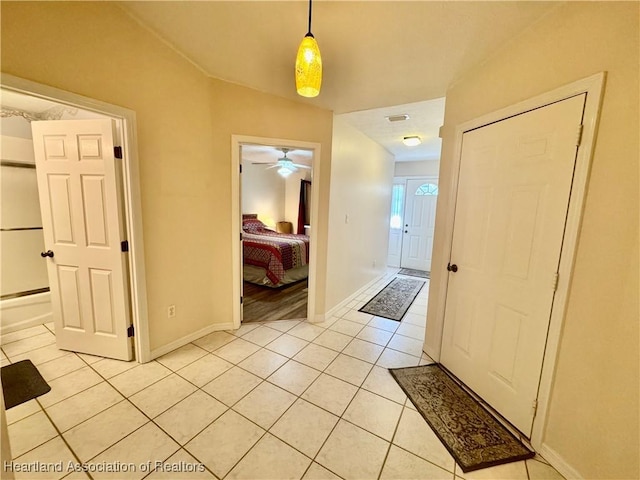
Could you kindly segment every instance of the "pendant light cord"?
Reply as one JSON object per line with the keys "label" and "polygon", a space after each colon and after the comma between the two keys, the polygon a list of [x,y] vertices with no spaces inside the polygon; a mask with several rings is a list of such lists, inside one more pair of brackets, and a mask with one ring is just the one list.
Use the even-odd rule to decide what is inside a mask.
{"label": "pendant light cord", "polygon": [[312,13],[312,0],[309,0],[309,16],[308,29],[307,36],[312,36],[313,38],[313,34],[311,32]]}

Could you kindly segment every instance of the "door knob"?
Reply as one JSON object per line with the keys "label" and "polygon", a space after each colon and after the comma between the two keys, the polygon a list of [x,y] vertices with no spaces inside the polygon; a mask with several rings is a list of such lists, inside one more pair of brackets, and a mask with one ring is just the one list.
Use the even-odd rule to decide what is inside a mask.
{"label": "door knob", "polygon": [[45,252],[41,252],[41,257],[46,258],[44,257],[49,257],[53,258],[54,256],[54,252],[50,250],[49,250]]}
{"label": "door knob", "polygon": [[458,266],[455,264],[450,264],[450,262],[447,266],[447,270],[454,273],[458,271]]}

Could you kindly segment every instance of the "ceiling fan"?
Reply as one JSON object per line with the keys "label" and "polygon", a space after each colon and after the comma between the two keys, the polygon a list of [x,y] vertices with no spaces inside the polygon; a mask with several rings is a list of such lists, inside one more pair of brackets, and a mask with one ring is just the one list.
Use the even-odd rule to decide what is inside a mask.
{"label": "ceiling fan", "polygon": [[252,162],[252,164],[270,164],[272,165],[266,169],[279,168],[278,172],[281,176],[286,177],[297,170],[298,168],[311,169],[311,167],[306,165],[295,163],[286,156],[292,149],[284,147],[280,149],[283,155],[280,159],[279,157],[274,165],[269,162]]}

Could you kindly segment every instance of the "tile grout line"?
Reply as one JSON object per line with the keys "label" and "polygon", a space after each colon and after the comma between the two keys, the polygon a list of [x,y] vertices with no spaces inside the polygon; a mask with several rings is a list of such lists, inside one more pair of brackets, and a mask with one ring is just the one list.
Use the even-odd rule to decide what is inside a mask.
{"label": "tile grout line", "polygon": [[[283,388],[268,382],[266,378],[264,379],[245,369],[238,364],[250,357],[256,353],[261,350],[259,350],[246,357],[237,363],[229,362],[234,366],[251,374],[261,379],[261,382],[257,384],[243,395],[242,398],[239,399],[230,406],[222,402],[212,395],[205,391],[201,388],[191,382],[187,379],[184,379],[196,387],[196,388],[220,403],[226,407],[226,410],[218,416],[205,426],[196,434],[192,437],[183,445],[174,438],[152,419],[149,419],[156,425],[173,440],[179,445],[180,445],[180,449],[184,449],[187,453],[197,460],[203,465],[213,474],[215,478],[223,478],[227,476],[265,436],[269,434],[273,436],[284,443],[288,446],[294,449],[300,453],[308,458],[308,456],[296,448],[280,438],[270,433],[270,430],[284,415],[296,402],[294,400],[292,403],[268,429],[266,429],[251,419],[247,417],[233,408],[236,405],[243,399],[265,382],[278,388]],[[245,419],[259,428],[265,432],[261,436],[242,456],[229,470],[223,477],[219,477],[213,472],[202,462],[198,458],[191,450],[187,449],[186,445],[194,439],[205,430],[215,423],[217,420],[229,411],[231,411]],[[185,399],[182,399],[159,414],[154,418],[158,417]],[[223,372],[219,375],[215,377],[210,381],[212,381],[221,376],[225,373],[232,369],[231,368]],[[170,370],[174,373],[178,375],[177,371]],[[187,398],[195,393],[195,391],[186,397]],[[217,348],[223,348],[223,345]],[[213,354],[214,351],[208,353]],[[284,389],[282,390],[292,393]],[[229,360],[223,359],[227,362]],[[288,360],[292,360],[289,357]],[[225,344],[226,345],[232,342]]]}
{"label": "tile grout line", "polygon": [[[80,459],[75,451],[71,447],[67,441],[62,434],[58,427],[45,409],[40,403],[36,397],[35,401],[36,400],[45,415],[56,431],[58,435],[67,447],[75,459],[76,459],[77,463],[81,465],[83,463]],[[90,479],[93,480],[93,478],[89,472],[85,472]],[[70,472],[62,478],[69,476],[69,475],[74,472]]]}
{"label": "tile grout line", "polygon": [[[56,431],[57,434],[69,449],[76,460],[78,460],[78,463],[82,463],[76,453],[71,447],[66,440],[56,424],[50,416],[46,409],[42,404],[39,398],[34,398],[34,399],[40,408],[41,411],[47,418]],[[37,445],[15,458],[18,458],[36,449],[45,444],[54,438],[49,439],[42,443]],[[63,401],[87,390],[94,387],[96,385],[93,385],[73,395],[51,405],[50,407],[62,402]],[[13,423],[17,423],[25,419],[33,416],[41,412],[37,411],[18,420]],[[62,377],[70,374],[75,372],[81,369],[77,369],[62,376],[57,378],[62,378]],[[81,357],[77,357],[82,361],[86,363]],[[90,479],[92,477],[89,475]],[[55,360],[57,359],[52,359]],[[85,367],[80,367],[83,368]],[[94,417],[89,417],[92,418]]]}
{"label": "tile grout line", "polygon": [[[403,414],[406,407],[403,405],[402,409],[396,423],[393,433],[389,442],[389,446],[386,453],[379,473],[378,474],[377,479],[380,480],[389,455],[391,449],[394,444],[393,441],[397,432]],[[406,405],[406,399],[405,402]]]}
{"label": "tile grout line", "polygon": [[[283,388],[268,381],[268,378],[275,373],[281,368],[285,365],[284,364],[277,369],[269,375],[270,376],[262,380],[262,382],[255,387],[249,392],[236,402],[235,402],[233,406],[228,409],[235,411],[234,412],[237,414],[241,416],[265,431],[265,432],[256,442],[234,465],[225,476],[229,474],[246,456],[251,451],[252,451],[259,442],[267,433],[274,437],[296,451],[300,453],[307,458],[311,458],[294,446],[289,444],[288,442],[274,434],[270,431],[287,412],[292,408],[295,403],[297,403],[297,400],[301,400],[311,404],[312,405],[337,417],[338,417],[338,420],[334,426],[331,431],[327,436],[315,456],[311,459],[311,463],[307,469],[308,470],[315,461],[315,459],[322,448],[328,439],[331,434],[335,429],[340,420],[341,418],[342,420],[342,415],[338,416],[331,412],[303,398],[302,397],[302,396],[315,382],[320,375],[324,373],[331,376],[331,375],[325,372],[326,369],[330,366],[333,361],[331,363],[327,364],[327,365],[320,373],[316,378],[300,395],[294,394]],[[264,383],[266,383],[265,382],[270,384],[287,392],[292,394],[297,397],[291,404],[283,412],[271,425],[268,429],[264,429],[263,427],[259,425],[251,419],[246,417],[242,413],[237,411],[238,410],[233,409],[233,407],[254,390]],[[243,361],[249,357],[247,357],[237,364],[234,365],[244,370],[239,364]],[[357,394],[357,390],[356,392],[350,401],[349,406]],[[343,412],[343,414],[347,411],[348,405],[347,406]],[[293,357],[289,357],[288,356],[289,360],[294,360]],[[367,375],[367,377],[373,367],[373,364],[370,370]],[[354,385],[348,382],[344,382],[349,384],[350,385]],[[310,344],[313,343],[313,340],[308,343]],[[314,367],[309,367],[308,365],[302,364],[310,368]],[[313,370],[319,371],[320,370],[313,368],[315,369]],[[265,349],[266,349],[266,345],[265,347],[261,347]],[[339,379],[337,379],[343,381],[345,380]],[[360,386],[356,388],[360,389]],[[345,419],[348,423],[352,423],[350,422],[349,422]],[[323,468],[327,468],[324,465]],[[320,336],[319,334],[316,338]],[[333,376],[332,376],[334,378],[338,378]],[[258,352],[254,352],[254,354],[256,353]],[[288,363],[287,361],[285,364]],[[326,348],[328,347],[323,347]],[[331,350],[334,351],[336,350]],[[300,363],[302,362],[297,362]],[[204,427],[207,428],[209,427]],[[362,427],[357,427],[360,428]]]}
{"label": "tile grout line", "polygon": [[[303,399],[302,396],[319,377],[319,376],[324,373],[327,375],[337,379],[341,381],[345,381],[345,380],[334,376],[327,372],[326,371],[333,362],[337,359],[339,355],[344,355],[350,358],[365,362],[370,365],[366,375],[362,382],[356,385],[348,381],[344,383],[355,386],[357,388],[356,392],[351,399],[345,408],[340,416],[338,416],[338,420],[336,424],[325,440],[316,454],[313,458],[309,466],[305,472],[306,473],[311,466],[315,461],[315,459],[322,448],[335,429],[340,420],[343,420],[348,423],[362,429],[367,432],[385,441],[388,441],[380,437],[376,434],[372,432],[351,422],[343,417],[345,413],[348,409],[357,395],[360,390],[363,390],[372,394],[376,395],[393,402],[397,404],[398,403],[394,401],[376,393],[377,392],[371,392],[362,386],[364,382],[372,372],[374,367],[377,366],[381,368],[385,368],[376,363],[386,348],[397,351],[413,356],[405,351],[397,350],[390,347],[388,345],[393,337],[396,335],[401,335],[397,331],[390,332],[391,334],[390,340],[385,343],[385,345],[380,345],[369,341],[364,339],[359,339],[360,340],[377,346],[381,346],[383,350],[376,358],[375,362],[370,362],[354,356],[344,352],[348,345],[352,343],[354,339],[358,339],[356,336],[367,326],[369,326],[372,328],[377,328],[369,325],[374,317],[373,317],[365,324],[359,324],[363,326],[355,335],[351,335],[345,334],[336,330],[330,330],[330,325],[327,327],[318,327],[323,328],[324,332],[319,335],[315,336],[313,340],[308,340],[305,338],[297,337],[288,333],[291,330],[296,327],[294,326],[284,331],[275,329],[272,329],[281,333],[275,338],[269,342],[265,345],[261,345],[254,342],[248,339],[244,340],[260,347],[259,350],[244,358],[240,361],[236,363],[230,362],[233,366],[235,366],[254,375],[256,375],[252,372],[250,372],[241,366],[239,364],[252,356],[256,354],[261,350],[265,350],[268,352],[277,354],[281,355],[287,359],[282,365],[272,372],[265,378],[258,376],[256,377],[260,378],[261,382],[249,391],[242,396],[244,397],[241,398],[230,407],[221,402],[226,408],[224,413],[214,419],[211,423],[206,426],[198,433],[189,440],[190,441],[198,435],[205,429],[212,424],[225,413],[231,410],[245,418],[242,414],[233,410],[233,407],[248,395],[256,388],[266,382],[278,388],[283,388],[278,385],[273,384],[272,382],[268,380],[271,376],[279,370],[290,361],[292,360],[316,371],[320,371],[320,375],[300,394],[301,395],[293,394],[296,398],[288,408],[280,415],[276,421],[272,423],[269,429],[264,429],[265,432],[260,438],[245,454],[245,455],[254,448],[257,443],[268,433],[271,435],[273,435],[270,430],[289,410],[297,401],[299,399],[308,402],[308,400]],[[238,336],[234,335],[236,338],[232,341],[220,346],[214,350],[210,351],[205,348],[195,344],[191,342],[192,345],[204,351],[205,353],[204,355],[182,366],[178,369],[174,370],[158,360],[155,361],[171,372],[169,374],[146,386],[142,389],[128,396],[126,396],[121,392],[106,378],[101,374],[94,368],[85,359],[81,358],[86,364],[104,380],[107,384],[113,388],[119,393],[131,404],[138,410],[151,422],[167,434],[167,436],[177,443],[179,447],[177,451],[183,449],[191,455],[193,456],[189,450],[188,450],[178,442],[169,434],[163,430],[160,426],[155,423],[154,419],[149,416],[143,411],[139,408],[131,401],[130,397],[163,380],[167,379],[170,375],[175,374],[180,378],[184,380],[188,383],[194,386],[196,389],[184,398],[173,404],[166,409],[155,417],[156,418],[182,401],[190,396],[194,394],[199,390],[217,400],[217,399],[197,385],[194,384],[190,381],[181,376],[178,371],[190,365],[203,358],[208,354],[214,355],[215,357],[220,358],[228,362],[229,361],[215,354],[214,352],[222,347],[231,343],[239,338],[243,338],[243,336],[248,334],[256,329],[254,328],[242,336]],[[324,367],[324,369],[320,370],[300,362],[294,358],[301,351],[305,349],[308,345],[312,343],[317,346],[325,348],[337,353],[336,357]],[[291,356],[287,355],[282,355],[281,353],[272,351],[268,347],[269,344],[281,337],[286,333],[309,343],[306,346]],[[328,331],[333,331],[339,334],[345,335],[351,338],[350,339],[349,342],[343,347],[339,350],[327,347],[318,343],[314,343],[320,335]],[[57,404],[89,389],[95,386],[94,385],[84,390],[62,400],[51,405],[52,406]],[[298,452],[299,450],[294,447],[290,445],[285,441],[274,435],[278,439]],[[105,449],[106,450],[119,442],[133,433],[132,431],[130,434],[124,437],[116,442]],[[55,425],[47,415],[47,416],[56,429],[56,430],[62,438],[64,438]],[[225,370],[227,371],[221,373],[212,379],[210,380],[212,381],[230,370],[230,369]],[[396,425],[396,429],[394,430],[394,437],[395,435],[395,431],[397,430],[401,416],[400,416]],[[109,378],[114,378],[127,372],[125,371],[111,377]],[[316,407],[328,412],[327,410],[314,404],[309,402]],[[259,425],[258,425],[250,419],[246,419],[253,423],[260,428],[264,428]],[[339,317],[338,320],[341,319],[348,321],[352,321],[343,317]],[[343,314],[345,315],[354,310],[352,307],[351,309]],[[381,472],[386,462],[386,456],[383,462]],[[237,464],[237,462],[229,471],[233,470]],[[262,324],[262,326],[269,328],[267,324]],[[75,452],[69,447],[73,454],[76,456]],[[303,454],[305,457],[310,458],[302,452],[299,453]],[[289,393],[294,393],[284,389],[283,390]],[[47,363],[57,359],[53,359],[44,363]],[[72,373],[78,370],[77,369],[68,373]],[[99,452],[96,456],[101,454],[103,452]],[[406,408],[403,404],[401,408]],[[387,455],[388,455],[390,447],[387,451]],[[389,445],[393,444],[389,441]],[[45,409],[41,406],[44,412]],[[62,378],[64,375],[60,377],[57,378]],[[411,336],[406,338],[412,338]],[[358,322],[352,322],[355,323],[360,323]],[[379,330],[388,331],[381,329]],[[419,362],[421,359],[419,357]],[[138,430],[137,428],[134,432]],[[239,463],[242,459],[238,461]],[[336,415],[331,412],[330,413]],[[93,418],[94,416],[89,418]],[[174,452],[172,455],[176,453]]]}
{"label": "tile grout line", "polygon": [[[126,401],[141,413],[145,417],[149,420],[142,425],[123,437],[119,439],[115,442],[103,450],[92,457],[89,461],[95,458],[105,452],[133,434],[141,429],[149,423],[152,423],[171,439],[177,446],[178,444],[178,449],[169,454],[170,455],[162,460],[163,462],[170,458],[182,449],[186,451],[202,465],[211,473],[216,477],[203,462],[201,462],[189,451],[184,448],[181,443],[177,441],[174,437],[167,432],[160,426],[148,415],[132,402],[128,396],[126,396],[121,392],[115,386],[110,383],[108,379],[95,370],[94,370],[104,381],[106,383],[113,388],[120,394],[124,397],[124,401]],[[107,410],[103,410],[103,411],[89,418],[93,418]],[[159,381],[168,377],[168,375],[157,381]],[[89,420],[88,419],[77,425],[79,425]],[[145,477],[149,475],[154,472],[150,472]],[[155,382],[149,385],[150,386],[158,382]],[[169,370],[174,373],[170,368]],[[116,404],[122,403],[122,401]],[[133,394],[138,393],[137,391]],[[139,390],[141,391],[145,389]],[[169,367],[164,367],[167,368]],[[173,407],[168,407],[171,408]]]}
{"label": "tile grout line", "polygon": [[[372,362],[368,362],[364,361],[369,364],[372,366],[371,367],[367,373],[367,374],[361,383],[357,387],[357,389],[355,393],[345,408],[340,416],[338,416],[338,420],[327,436],[314,456],[310,464],[307,468],[305,472],[306,475],[306,473],[311,467],[312,463],[317,463],[322,466],[322,467],[335,474],[336,473],[332,471],[325,466],[317,462],[316,459],[322,449],[328,440],[331,435],[335,430],[340,421],[341,420],[342,420],[358,428],[360,428],[366,432],[371,434],[381,439],[386,442],[387,440],[368,430],[362,427],[355,424],[344,418],[344,415],[355,398],[360,390],[362,389],[368,392],[368,390],[364,389],[362,386],[364,382],[368,377],[373,369],[376,365],[371,363]],[[267,432],[268,433],[277,438],[281,441],[295,450],[306,456],[307,455],[302,452],[301,452],[296,448],[288,444],[287,442],[271,433],[270,431],[273,426],[277,424],[280,419],[289,411],[296,402],[295,400],[271,426]],[[302,397],[302,396],[315,382],[319,376],[299,395],[297,395],[297,398],[303,401],[310,403],[310,404],[335,416],[335,414],[303,398]],[[326,372],[326,370],[335,360],[336,356],[321,372],[321,374],[326,374],[334,378],[337,378],[338,380],[345,381],[345,380],[335,377],[329,373]],[[386,462],[386,455],[385,458],[382,464],[380,473],[381,473],[383,469]],[[251,451],[260,440],[245,453],[245,457],[247,455],[249,451]],[[338,355],[343,354],[344,349],[349,345],[347,344],[342,350],[338,352]],[[355,335],[349,335],[347,336],[351,336],[352,340],[348,343],[350,344],[356,337]],[[274,371],[270,376],[272,375],[285,365],[283,363],[283,365]],[[308,343],[314,343],[314,342],[321,334],[315,337],[314,340],[313,340]],[[391,446],[391,441],[389,441],[389,448],[387,451],[387,456]],[[396,425],[396,430],[398,426],[401,416],[401,414],[398,419],[398,423]],[[381,398],[385,398],[373,392],[369,392],[371,393],[380,396]],[[354,386],[356,386],[355,385],[349,382],[344,382]],[[289,360],[293,360],[295,361],[293,357],[289,357]],[[264,379],[263,382],[268,382],[268,376],[267,379]],[[358,360],[363,361],[365,360],[358,359],[355,357],[353,357],[349,356],[352,358],[356,358]],[[364,326],[368,326],[368,323],[361,327],[364,328]],[[325,330],[326,332],[330,329],[326,328]],[[231,472],[235,466],[234,464],[234,467],[228,472]],[[316,344],[315,345],[321,346],[323,345]],[[308,367],[310,366],[303,364],[304,365]],[[344,334],[341,332],[337,332],[342,334]],[[266,349],[266,346],[262,347]],[[262,439],[265,436],[263,435],[264,436],[260,438]],[[337,350],[329,349],[335,351]],[[344,354],[348,356],[350,355],[346,354]],[[395,429],[394,431],[394,436],[395,434]],[[360,333],[361,329],[358,333]],[[325,347],[323,348],[327,348],[329,347]],[[238,463],[241,461],[240,459]],[[347,311],[345,314],[348,313]],[[382,348],[386,348],[386,345],[385,347]],[[379,355],[382,355],[382,351],[381,354]],[[282,387],[277,386],[280,388]],[[309,458],[308,455],[307,458]],[[349,319],[344,319],[347,320]],[[356,323],[358,322],[353,322]],[[241,368],[243,367],[238,367]],[[314,367],[309,367],[312,368]],[[238,413],[240,412],[235,412]]]}
{"label": "tile grout line", "polygon": [[[105,378],[102,374],[90,366],[93,364],[89,364],[84,358],[78,357],[99,376],[103,379],[103,381],[111,387],[123,397],[121,400],[89,417],[81,422],[69,428],[65,433],[90,420],[96,417],[107,410],[115,406],[124,402],[124,401],[128,401],[132,406],[138,410],[148,419],[152,422],[153,420],[136,406],[130,399],[121,392],[113,385],[109,381],[109,379]],[[60,431],[55,423],[50,417],[48,413],[46,412],[46,408],[42,405],[38,399],[36,399],[41,408],[58,433],[58,434],[78,461],[78,463],[82,464],[74,449],[70,446],[64,437],[63,433]],[[87,460],[89,461],[93,459],[118,443],[143,427],[149,423],[148,421],[142,425],[128,434],[121,438],[117,441],[95,455],[91,459]],[[99,383],[87,388],[79,392],[49,406],[50,407],[58,404],[90,389],[100,384]],[[114,375],[114,376],[110,378],[113,378],[119,375]],[[27,418],[35,414],[24,417]],[[176,444],[180,445],[180,443],[176,441]],[[176,440],[169,435],[174,441]],[[172,455],[176,453],[173,451]],[[32,451],[32,449],[28,451]]]}

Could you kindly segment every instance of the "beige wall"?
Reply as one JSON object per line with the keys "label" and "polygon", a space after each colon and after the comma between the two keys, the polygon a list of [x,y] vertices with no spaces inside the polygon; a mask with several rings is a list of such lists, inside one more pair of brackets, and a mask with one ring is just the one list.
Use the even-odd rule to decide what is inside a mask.
{"label": "beige wall", "polygon": [[[390,202],[394,168],[394,158],[386,150],[343,120],[337,115],[334,119],[331,183],[331,198],[329,220],[331,227],[329,234],[327,274],[327,312],[372,280],[385,272],[388,246]],[[344,221],[348,215],[348,224]]]}
{"label": "beige wall", "polygon": [[[319,109],[265,94],[219,80],[211,79],[214,144],[217,157],[228,159],[232,156],[230,138],[232,134],[321,143],[321,152],[319,158],[314,157],[314,162],[318,162],[319,176],[313,179],[314,186],[318,191],[320,200],[318,219],[311,219],[317,234],[318,261],[316,275],[316,314],[324,313],[326,286],[326,267],[327,249],[329,181],[331,169],[331,142],[333,115],[330,111]],[[224,264],[228,265],[230,275],[231,262],[229,258],[231,231],[231,211],[223,208],[219,214],[224,220],[221,225],[230,226],[223,231],[216,226],[215,249],[224,252]],[[230,162],[226,160],[217,174],[229,180],[216,191],[214,206],[224,201],[228,205],[231,185],[230,178]],[[231,279],[216,280],[214,284],[216,289],[228,289],[222,298],[229,299],[231,295]],[[227,299],[228,309],[232,304]],[[214,265],[214,270],[218,271],[219,267]]]}
{"label": "beige wall", "polygon": [[396,162],[395,167],[394,176],[398,177],[413,176],[433,176],[437,177],[439,173],[439,160],[428,160],[426,161],[418,161]]}
{"label": "beige wall", "polygon": [[242,213],[258,213],[258,218],[275,230],[277,222],[284,221],[290,222],[293,227],[293,233],[297,233],[297,227],[300,192],[300,183],[302,179],[311,180],[311,174],[309,169],[299,169],[285,178],[278,174],[277,169],[269,168],[263,164],[252,164],[250,159],[243,159],[242,186]]}
{"label": "beige wall", "polygon": [[285,190],[286,180],[277,173],[277,169],[268,169],[268,165],[256,164],[252,164],[251,161],[243,160],[243,170],[241,178],[242,184],[241,192],[242,200],[242,213],[257,213],[260,219],[271,228],[275,228],[275,222],[284,220],[285,204]]}
{"label": "beige wall", "polygon": [[[441,191],[438,218],[451,214],[451,206],[447,204],[451,160],[454,147],[453,132],[456,125],[601,71],[608,72],[597,140],[588,189],[574,272],[560,346],[544,442],[585,479],[639,478],[639,391],[638,232],[639,64],[639,4],[634,2],[569,2],[554,11],[454,85],[448,90],[440,180]],[[435,268],[430,298],[437,298],[437,287],[443,268]],[[443,230],[439,228],[433,252],[443,251]],[[429,303],[428,325],[437,308],[436,301]],[[433,264],[445,266],[447,261],[440,254]]]}
{"label": "beige wall", "polygon": [[[231,322],[232,297],[231,272],[231,174],[231,134],[273,137],[322,143],[321,174],[330,172],[332,113],[209,78],[111,2],[82,3],[78,2],[2,2],[2,71],[14,75],[131,109],[136,112],[140,165],[143,221],[151,348],[156,349],[215,323]],[[320,309],[324,306],[325,265],[318,264]],[[318,220],[320,237],[326,234],[328,217],[325,213]],[[166,312],[168,304],[176,304],[177,316],[169,320]],[[327,201],[328,188],[321,189],[321,198]],[[326,249],[319,249],[319,259],[325,259]]]}

